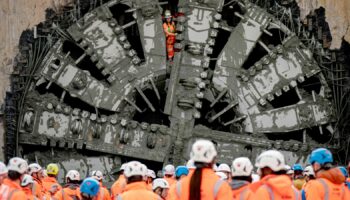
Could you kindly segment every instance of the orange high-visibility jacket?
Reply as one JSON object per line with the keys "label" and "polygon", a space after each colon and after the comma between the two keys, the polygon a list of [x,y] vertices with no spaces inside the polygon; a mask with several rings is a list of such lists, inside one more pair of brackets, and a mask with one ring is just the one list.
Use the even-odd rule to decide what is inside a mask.
{"label": "orange high-visibility jacket", "polygon": [[164,178],[169,184],[171,187],[176,181],[176,179],[172,177],[171,178],[165,177]]}
{"label": "orange high-visibility jacket", "polygon": [[[233,200],[245,200],[249,199],[249,198],[252,194],[252,192],[249,187],[250,185],[250,183],[246,181],[232,180],[230,185],[232,189],[233,196]],[[239,182],[243,185],[239,187],[235,187],[235,182]]]}
{"label": "orange high-visibility jacket", "polygon": [[43,191],[44,189],[45,193],[49,193],[49,191],[53,188],[51,187],[56,186],[58,187],[58,191],[62,189],[62,186],[57,182],[56,178],[52,177],[45,177],[42,181]]}
{"label": "orange high-visibility jacket", "polygon": [[[211,200],[232,199],[232,191],[230,187],[226,181],[220,180],[218,176],[216,175],[212,169],[208,168],[204,168],[200,170],[202,170],[201,189],[201,200]],[[176,200],[189,200],[190,188],[190,181],[193,174],[193,172],[191,173],[180,181],[176,183],[176,189],[175,196],[174,194]]]}
{"label": "orange high-visibility jacket", "polygon": [[36,197],[41,200],[43,197],[43,192],[42,183],[41,181],[36,179],[33,177],[34,182],[33,185],[32,190],[32,194]]}
{"label": "orange high-visibility jacket", "polygon": [[96,200],[111,200],[111,196],[107,188],[100,182],[100,189],[98,195],[97,194]]}
{"label": "orange high-visibility jacket", "polygon": [[27,197],[21,186],[17,183],[9,179],[5,179],[0,187],[0,200],[26,200],[27,198]]}
{"label": "orange high-visibility jacket", "polygon": [[79,185],[70,185],[66,187],[65,187],[61,190],[57,192],[54,196],[55,200],[74,200],[74,197],[80,197],[80,190]]}
{"label": "orange high-visibility jacket", "polygon": [[301,195],[299,191],[298,190],[294,188],[293,184],[289,177],[285,175],[268,175],[259,181],[260,186],[255,192],[249,199],[250,200],[299,200],[301,199]]}
{"label": "orange high-visibility jacket", "polygon": [[350,193],[348,189],[346,188],[344,183],[345,179],[341,172],[338,168],[334,168],[326,171],[321,171],[316,174],[317,178],[318,179],[309,181],[305,188],[306,199],[309,200],[331,200],[335,199],[340,200],[346,200],[350,199]]}
{"label": "orange high-visibility jacket", "polygon": [[23,187],[22,189],[26,195],[26,197],[27,195],[26,200],[39,200],[39,198],[35,197],[32,192],[32,191],[33,190],[28,187]]}
{"label": "orange high-visibility jacket", "polygon": [[161,200],[161,198],[156,194],[152,192],[147,189],[147,185],[145,182],[141,181],[140,182],[136,182],[128,184],[126,186],[123,193],[116,198],[119,200],[141,200],[139,199],[146,200]]}
{"label": "orange high-visibility jacket", "polygon": [[111,190],[111,195],[112,199],[113,199],[123,192],[124,189],[127,184],[126,179],[124,175],[120,175],[117,181],[112,185]]}

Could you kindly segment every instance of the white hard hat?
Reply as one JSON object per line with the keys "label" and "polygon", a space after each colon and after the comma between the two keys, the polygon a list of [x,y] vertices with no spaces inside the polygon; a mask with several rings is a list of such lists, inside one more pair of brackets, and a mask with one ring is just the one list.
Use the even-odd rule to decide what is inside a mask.
{"label": "white hard hat", "polygon": [[221,180],[227,180],[228,177],[227,176],[224,172],[216,172],[216,176],[217,174]]}
{"label": "white hard hat", "polygon": [[23,177],[23,179],[21,181],[21,186],[24,187],[28,185],[29,184],[35,183],[34,182],[32,176],[31,176],[27,174],[26,173]]}
{"label": "white hard hat", "polygon": [[15,158],[11,158],[8,164],[7,169],[10,171],[15,171],[21,174],[22,174],[26,173],[28,169],[28,165],[26,161],[24,159],[17,157],[13,157]]}
{"label": "white hard hat", "polygon": [[164,14],[165,18],[171,18],[172,17],[171,14],[170,10],[166,10]]}
{"label": "white hard hat", "polygon": [[226,172],[231,173],[231,169],[230,169],[229,165],[228,165],[224,163],[220,164],[217,170],[217,171],[222,172]]}
{"label": "white hard hat", "polygon": [[194,165],[194,161],[190,159],[190,160],[187,161],[186,166],[188,169],[194,169],[197,167]]}
{"label": "white hard hat", "polygon": [[33,175],[31,174],[39,172],[43,169],[42,168],[40,165],[36,163],[33,163],[29,165],[28,168],[28,174]]}
{"label": "white hard hat", "polygon": [[165,166],[164,169],[164,174],[167,175],[174,175],[175,171],[175,167],[173,165],[169,164]]}
{"label": "white hard hat", "polygon": [[285,160],[283,154],[278,151],[274,150],[269,150],[262,153],[257,157],[256,161],[255,166],[259,168],[269,167],[271,169],[276,172],[281,170],[285,170]]}
{"label": "white hard hat", "polygon": [[252,183],[257,182],[260,180],[260,176],[257,174],[253,174],[251,175],[252,179]]}
{"label": "white hard hat", "polygon": [[152,183],[152,190],[154,190],[158,188],[159,187],[165,189],[170,188],[170,187],[169,183],[164,179],[162,178],[159,178],[155,179]]}
{"label": "white hard hat", "polygon": [[253,166],[249,158],[245,157],[240,157],[233,160],[232,165],[232,175],[233,177],[238,176],[251,176],[253,170]]}
{"label": "white hard hat", "polygon": [[132,161],[128,163],[127,164],[124,171],[124,175],[128,178],[132,176],[146,176],[147,172],[147,168],[141,163],[137,161]]}
{"label": "white hard hat", "polygon": [[211,141],[207,140],[198,140],[193,144],[191,153],[190,154],[191,159],[195,162],[210,163],[213,161],[217,154],[217,152],[214,145]]}
{"label": "white hard hat", "polygon": [[66,178],[68,178],[72,181],[80,181],[80,173],[76,170],[71,170],[66,174]]}
{"label": "white hard hat", "polygon": [[91,172],[92,179],[93,178],[94,178],[99,181],[101,181],[103,178],[103,173],[102,172],[98,170],[95,170]]}
{"label": "white hard hat", "polygon": [[147,176],[152,178],[155,179],[156,177],[155,172],[153,170],[149,170],[148,168],[147,172]]}
{"label": "white hard hat", "polygon": [[9,171],[8,170],[6,166],[3,162],[0,161],[0,175],[5,174]]}
{"label": "white hard hat", "polygon": [[289,175],[293,174],[294,172],[289,165],[285,165],[286,174]]}
{"label": "white hard hat", "polygon": [[305,167],[305,168],[303,172],[303,175],[306,176],[315,176],[314,170],[313,170],[312,166],[309,166]]}

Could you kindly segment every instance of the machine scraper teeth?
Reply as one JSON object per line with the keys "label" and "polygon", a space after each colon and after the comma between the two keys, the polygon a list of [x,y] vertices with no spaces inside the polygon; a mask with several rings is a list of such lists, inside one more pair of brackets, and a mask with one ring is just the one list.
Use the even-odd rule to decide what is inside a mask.
{"label": "machine scraper teeth", "polygon": [[[302,38],[297,38],[303,33],[295,33],[265,9],[248,1],[237,1],[239,5],[225,6],[225,0],[179,1],[178,9],[180,14],[173,18],[176,23],[175,55],[172,61],[167,60],[166,37],[163,30],[162,2],[151,0],[112,0],[91,9],[81,9],[81,17],[72,19],[71,11],[55,18],[56,28],[42,37],[35,38],[28,47],[31,56],[36,57],[19,70],[27,76],[14,76],[13,88],[21,92],[13,95],[14,102],[8,103],[7,114],[9,144],[30,159],[37,157],[46,164],[45,156],[55,152],[67,156],[74,154],[74,159],[68,160],[59,156],[49,156],[52,162],[58,162],[66,168],[77,158],[84,162],[83,166],[90,166],[93,160],[109,170],[120,162],[131,158],[140,159],[158,166],[164,162],[183,163],[187,158],[189,146],[198,138],[210,139],[216,143],[220,154],[218,162],[231,162],[233,157],[243,156],[244,152],[254,159],[257,153],[269,148],[281,149],[299,160],[304,160],[308,151],[318,145],[335,148],[327,143],[317,143],[319,138],[326,140],[330,134],[338,133],[334,117],[332,101],[326,98],[332,93],[316,57],[312,52],[317,47],[302,45]],[[63,35],[56,32],[57,27],[67,27]],[[42,50],[38,49],[42,42],[52,45]],[[18,143],[12,139],[18,134]]]}

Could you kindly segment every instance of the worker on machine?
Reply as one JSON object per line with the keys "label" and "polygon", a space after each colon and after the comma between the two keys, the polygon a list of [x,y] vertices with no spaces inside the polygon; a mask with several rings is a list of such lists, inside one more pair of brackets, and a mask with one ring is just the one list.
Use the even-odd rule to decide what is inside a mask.
{"label": "worker on machine", "polygon": [[166,10],[164,14],[165,22],[163,23],[163,27],[166,37],[166,42],[167,56],[168,60],[172,60],[174,56],[174,46],[176,38],[175,39],[176,33],[176,31],[175,24],[172,19],[173,18],[171,14],[170,10]]}

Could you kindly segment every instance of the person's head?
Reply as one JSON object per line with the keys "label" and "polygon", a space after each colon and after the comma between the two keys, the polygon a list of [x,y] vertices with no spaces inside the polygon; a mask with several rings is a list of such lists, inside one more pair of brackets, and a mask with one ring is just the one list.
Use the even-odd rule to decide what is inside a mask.
{"label": "person's head", "polygon": [[175,175],[177,180],[181,179],[182,178],[187,176],[189,172],[189,169],[185,166],[178,166],[177,168],[176,166]]}
{"label": "person's head", "polygon": [[319,148],[314,150],[313,150],[309,158],[309,161],[312,166],[316,176],[317,174],[317,172],[321,170],[327,170],[331,168],[332,168],[333,157],[331,152],[328,149],[324,148]]}
{"label": "person's head", "polygon": [[55,178],[57,177],[59,172],[59,168],[57,164],[53,163],[51,163],[47,165],[46,172],[49,177],[55,177]]}
{"label": "person's head", "polygon": [[303,170],[304,170],[302,166],[300,165],[302,164],[294,164],[292,168],[294,172],[294,174],[293,178],[295,179],[299,178],[303,176]]}
{"label": "person's head", "polygon": [[294,172],[292,168],[288,165],[285,166],[286,175],[292,180],[293,180],[294,174]]}
{"label": "person's head", "polygon": [[172,16],[170,10],[166,10],[164,14],[164,17],[168,23],[169,22],[172,20]]}
{"label": "person's head", "polygon": [[231,179],[231,170],[228,164],[224,163],[223,163],[219,165],[217,171],[219,172],[223,172],[227,177],[227,179]]}
{"label": "person's head", "polygon": [[281,175],[286,173],[285,168],[285,160],[283,154],[276,150],[269,150],[262,153],[257,157],[255,165],[259,169],[261,177],[262,178],[268,175],[272,174]]}
{"label": "person's head", "polygon": [[303,174],[306,178],[307,183],[310,179],[311,180],[315,179],[315,174],[312,166],[310,165],[308,166],[306,166],[303,172]]}
{"label": "person's head", "polygon": [[71,184],[79,184],[80,182],[80,173],[76,170],[70,170],[69,172],[68,170],[68,174],[67,172],[65,179],[66,177],[66,183]]}
{"label": "person's head", "polygon": [[217,156],[217,152],[214,145],[211,141],[207,140],[198,140],[192,145],[192,149],[190,155],[190,159],[192,159],[193,160],[196,167],[195,171],[194,171],[190,181],[190,190],[189,199],[194,200],[199,200],[201,196],[201,190],[200,185],[201,187],[202,174],[203,168],[211,169],[212,171],[214,165],[216,156]]}
{"label": "person's head", "polygon": [[164,179],[162,178],[158,178],[154,180],[152,184],[152,189],[154,193],[158,194],[161,198],[166,199],[166,198],[168,194],[169,187],[170,187],[168,182]]}
{"label": "person's head", "polygon": [[154,171],[149,169],[147,171],[147,183],[151,183],[156,177],[156,175]]}
{"label": "person's head", "polygon": [[104,177],[102,172],[98,170],[95,170],[91,172],[91,177],[100,182],[102,182]]}
{"label": "person's head", "polygon": [[40,165],[36,163],[33,163],[29,165],[28,174],[32,176],[34,178],[38,180],[40,180],[45,177],[43,175],[43,170],[41,166]]}
{"label": "person's head", "polygon": [[83,200],[91,200],[95,198],[98,194],[100,187],[100,185],[98,181],[92,178],[86,178],[82,183],[80,186],[80,191],[82,199]]}
{"label": "person's head", "polygon": [[147,168],[141,163],[137,161],[132,161],[128,163],[127,164],[125,168],[124,173],[124,174],[127,179],[127,182],[128,184],[136,182],[140,182],[144,180],[144,178],[147,174]]}
{"label": "person's head", "polygon": [[15,158],[11,158],[7,166],[8,172],[8,178],[13,181],[17,181],[19,184],[23,178],[24,174],[27,173],[28,167],[28,166],[27,162],[23,159],[18,157],[13,157]]}
{"label": "person's head", "polygon": [[169,164],[165,166],[164,169],[164,177],[170,178],[174,177],[175,172],[175,168],[174,165]]}
{"label": "person's head", "polygon": [[34,182],[33,177],[27,174],[25,174],[22,179],[20,185],[23,187],[27,187],[31,189],[32,189],[33,184]]}
{"label": "person's head", "polygon": [[232,179],[235,180],[244,180],[250,182],[252,182],[252,178],[253,166],[249,158],[245,157],[240,157],[233,160],[231,168],[232,175]]}
{"label": "person's head", "polygon": [[4,179],[7,177],[8,170],[6,166],[3,162],[0,162],[0,187],[1,185],[2,184]]}
{"label": "person's head", "polygon": [[344,175],[345,179],[349,177],[347,176],[349,176],[346,168],[342,166],[338,166],[338,168],[342,173]]}

